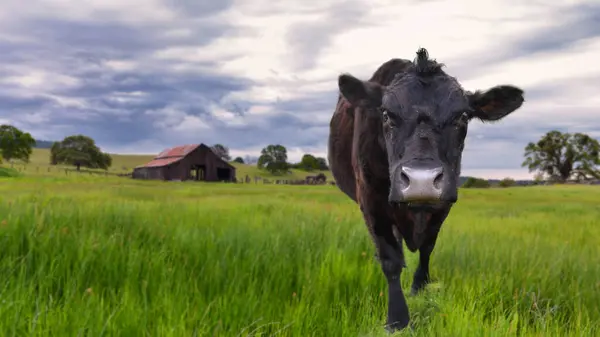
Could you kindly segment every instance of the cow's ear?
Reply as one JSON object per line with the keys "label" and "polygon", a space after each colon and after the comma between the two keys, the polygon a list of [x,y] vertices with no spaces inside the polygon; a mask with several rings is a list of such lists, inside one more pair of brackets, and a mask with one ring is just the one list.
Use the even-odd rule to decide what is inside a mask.
{"label": "cow's ear", "polygon": [[496,121],[501,119],[520,108],[524,101],[524,91],[517,87],[509,85],[500,85],[492,88],[484,92],[478,91],[469,95],[469,99],[471,108],[472,109],[471,116],[479,119],[483,121]]}
{"label": "cow's ear", "polygon": [[338,81],[338,85],[341,95],[353,105],[365,105],[378,107],[381,105],[383,93],[383,87],[377,83],[360,80],[353,76],[348,74],[339,75]]}

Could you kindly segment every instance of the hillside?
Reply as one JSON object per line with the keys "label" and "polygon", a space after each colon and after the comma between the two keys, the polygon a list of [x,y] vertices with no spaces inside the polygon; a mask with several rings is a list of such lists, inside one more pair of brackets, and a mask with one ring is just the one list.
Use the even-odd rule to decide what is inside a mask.
{"label": "hillside", "polygon": [[[326,175],[328,180],[333,179],[329,171],[320,171],[308,172],[300,170],[291,170],[293,174],[283,175],[274,175],[259,169],[255,166],[236,163],[231,163],[236,169],[236,174],[239,180],[247,175],[251,177],[259,177],[269,179],[303,179],[307,176],[311,175],[315,175],[322,172]],[[114,173],[126,173],[130,172],[137,166],[149,162],[155,156],[151,155],[131,155],[111,154],[114,162],[108,171]],[[47,172],[47,168],[51,166],[51,170],[56,167],[49,165],[50,150],[47,148],[34,148],[30,159],[30,163],[26,165],[26,171],[31,172]]]}

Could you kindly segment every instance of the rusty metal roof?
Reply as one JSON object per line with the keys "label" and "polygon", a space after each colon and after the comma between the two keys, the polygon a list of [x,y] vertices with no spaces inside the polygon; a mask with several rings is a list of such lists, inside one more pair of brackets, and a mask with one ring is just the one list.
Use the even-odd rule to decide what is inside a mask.
{"label": "rusty metal roof", "polygon": [[191,152],[200,146],[200,144],[191,144],[187,145],[179,146],[168,149],[167,149],[158,154],[154,159],[166,158],[175,157],[184,157]]}
{"label": "rusty metal roof", "polygon": [[169,165],[178,161],[182,159],[186,156],[191,152],[200,146],[202,144],[189,144],[187,145],[179,146],[167,149],[158,154],[153,160],[143,165],[138,166],[135,168],[150,167],[163,167]]}
{"label": "rusty metal roof", "polygon": [[163,167],[176,162],[184,158],[185,157],[171,157],[173,158],[158,159],[154,159],[151,161],[143,165],[137,167]]}

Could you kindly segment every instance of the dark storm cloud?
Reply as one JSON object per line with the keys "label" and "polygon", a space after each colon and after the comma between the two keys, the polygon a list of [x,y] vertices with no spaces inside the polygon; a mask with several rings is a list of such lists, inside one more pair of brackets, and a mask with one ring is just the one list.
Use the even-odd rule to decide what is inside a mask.
{"label": "dark storm cloud", "polygon": [[600,4],[595,4],[578,4],[564,10],[564,15],[571,18],[566,23],[557,25],[537,31],[536,33],[518,38],[512,46],[513,57],[526,56],[536,53],[566,49],[580,41],[589,38],[600,36]]}
{"label": "dark storm cloud", "polygon": [[0,92],[0,109],[2,109],[2,114],[0,114],[0,118],[4,116],[7,112],[15,110],[21,111],[25,110],[38,108],[53,104],[55,102],[51,99],[46,97],[40,96],[20,97],[3,93]]}
{"label": "dark storm cloud", "polygon": [[[191,116],[202,116],[205,120],[209,115],[207,104],[218,101],[226,94],[248,88],[249,81],[230,77],[206,75],[197,77],[177,76],[170,74],[156,74],[151,76],[125,75],[117,73],[100,81],[86,84],[81,87],[71,90],[62,90],[60,94],[70,98],[82,98],[91,107],[83,109],[71,107],[64,107],[60,109],[52,109],[53,122],[64,124],[72,124],[71,132],[84,132],[95,139],[98,143],[108,146],[116,146],[149,137],[157,137],[155,123],[160,123],[161,115],[149,116],[144,113],[174,106],[177,110]],[[143,92],[141,96],[127,95],[127,93]],[[81,116],[89,116],[82,120]]]}
{"label": "dark storm cloud", "polygon": [[[199,116],[208,116],[206,105],[220,101],[227,94],[249,88],[253,81],[240,77],[217,75],[209,71],[196,70],[215,68],[220,61],[192,63],[194,73],[174,72],[169,68],[184,61],[154,60],[152,64],[147,62],[147,57],[160,50],[171,47],[200,47],[225,35],[236,34],[240,29],[220,22],[209,22],[205,19],[229,7],[232,2],[185,1],[168,3],[178,10],[182,19],[169,23],[148,23],[132,25],[113,20],[95,21],[71,20],[53,17],[24,18],[15,24],[5,27],[5,32],[13,36],[10,40],[0,38],[0,75],[25,77],[31,75],[30,70],[69,77],[77,83],[67,86],[56,85],[44,90],[47,96],[18,96],[4,93],[20,91],[27,93],[32,92],[13,83],[1,83],[0,105],[3,109],[2,116],[32,130],[51,129],[57,124],[55,137],[59,138],[73,133],[84,133],[94,138],[101,145],[112,147],[155,137],[159,130],[161,114],[149,114],[145,113],[175,106],[182,113]],[[135,68],[131,70],[119,70],[106,65],[111,61],[130,61]],[[25,115],[31,112],[41,112],[49,121],[41,122]],[[184,29],[187,34],[165,34],[176,29]],[[64,100],[77,103],[67,105]],[[55,78],[47,78],[50,83]]]}
{"label": "dark storm cloud", "polygon": [[175,9],[181,15],[190,17],[199,18],[209,17],[215,14],[230,8],[234,2],[233,0],[222,0],[218,1],[210,0],[165,0],[165,3],[171,8]]}

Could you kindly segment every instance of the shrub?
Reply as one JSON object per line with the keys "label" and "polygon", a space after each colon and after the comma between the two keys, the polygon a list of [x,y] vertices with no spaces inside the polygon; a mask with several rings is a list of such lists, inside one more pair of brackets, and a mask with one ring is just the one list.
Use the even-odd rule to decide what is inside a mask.
{"label": "shrub", "polygon": [[513,179],[508,177],[503,179],[498,183],[499,187],[511,187],[516,185],[516,181]]}
{"label": "shrub", "polygon": [[479,178],[469,177],[462,186],[462,187],[467,188],[489,188],[490,184],[487,180]]}
{"label": "shrub", "polygon": [[10,168],[0,167],[0,178],[5,178],[16,177],[20,176],[20,174],[17,170]]}

